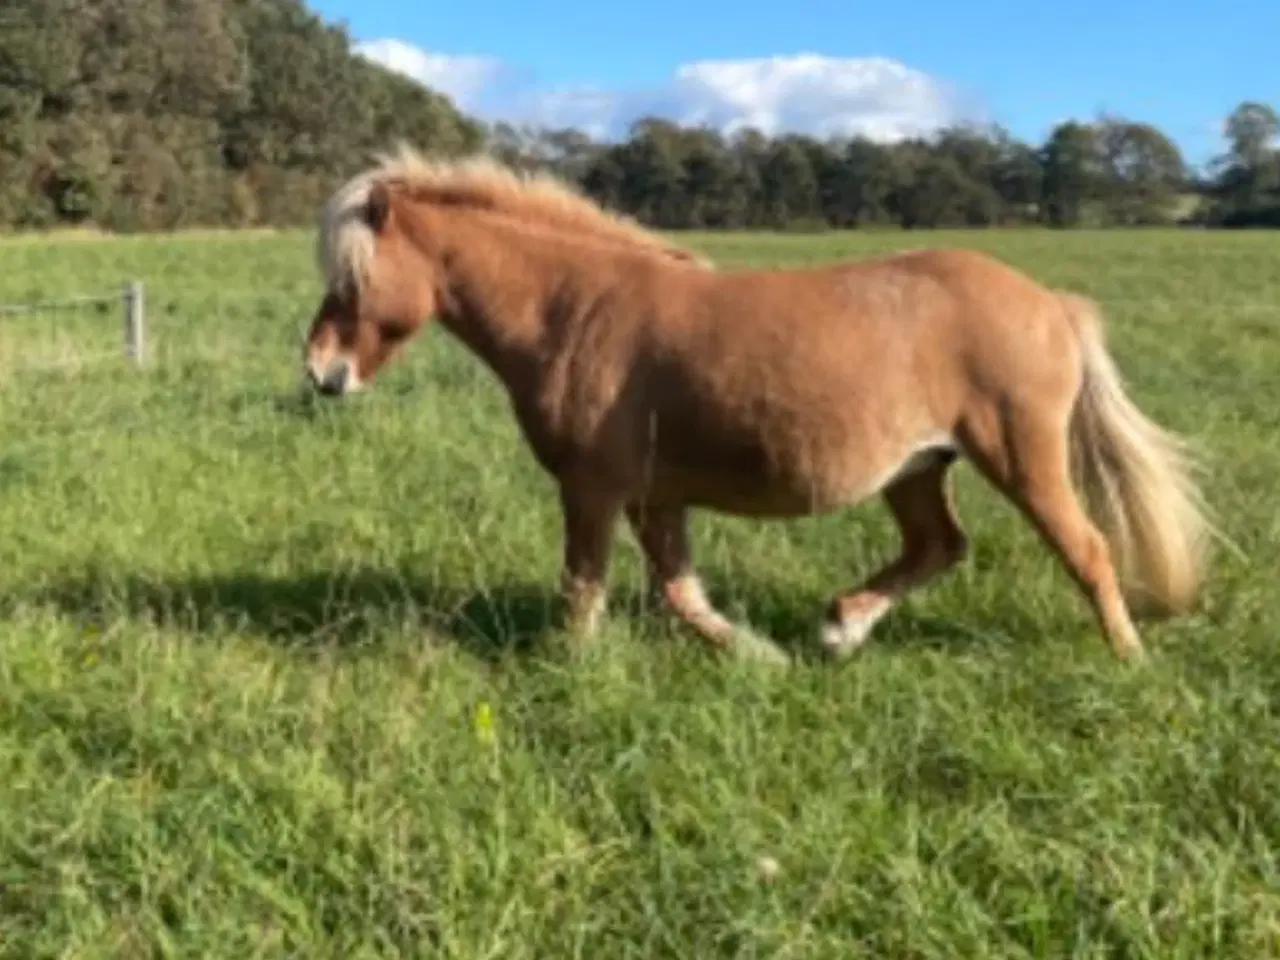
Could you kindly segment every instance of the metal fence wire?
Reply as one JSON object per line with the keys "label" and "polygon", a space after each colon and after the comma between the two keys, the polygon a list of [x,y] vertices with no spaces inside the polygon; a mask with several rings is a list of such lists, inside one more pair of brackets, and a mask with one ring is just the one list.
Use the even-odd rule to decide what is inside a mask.
{"label": "metal fence wire", "polygon": [[[91,308],[109,310],[114,307],[121,321],[123,355],[134,364],[141,366],[146,362],[146,305],[144,284],[140,281],[132,280],[123,285],[122,291],[112,294],[86,294],[40,299],[17,303],[0,303],[0,323],[13,318],[37,316],[55,318],[59,315]],[[94,358],[93,351],[84,344],[83,331],[75,330],[68,339],[74,343],[57,344],[58,326],[56,322],[40,328],[25,328],[12,337],[5,335],[11,331],[0,325],[0,358],[22,366],[24,360],[36,368],[74,359],[81,362]]]}

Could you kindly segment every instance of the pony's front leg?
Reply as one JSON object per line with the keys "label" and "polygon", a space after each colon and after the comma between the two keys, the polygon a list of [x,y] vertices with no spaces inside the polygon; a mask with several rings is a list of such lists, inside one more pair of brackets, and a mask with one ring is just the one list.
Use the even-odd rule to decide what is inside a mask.
{"label": "pony's front leg", "polygon": [[687,531],[687,509],[681,506],[631,505],[626,510],[628,519],[646,557],[650,586],[657,592],[673,614],[690,626],[716,650],[776,664],[790,664],[790,658],[772,641],[730,621],[711,604],[693,567]]}
{"label": "pony's front leg", "polygon": [[596,632],[606,608],[606,580],[617,517],[621,507],[620,499],[563,485],[560,492],[564,531],[564,552],[560,591],[567,606],[565,628],[581,638]]}

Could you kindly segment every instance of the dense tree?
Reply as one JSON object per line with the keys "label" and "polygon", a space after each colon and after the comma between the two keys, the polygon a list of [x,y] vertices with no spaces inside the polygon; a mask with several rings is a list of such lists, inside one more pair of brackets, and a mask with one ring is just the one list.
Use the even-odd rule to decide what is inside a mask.
{"label": "dense tree", "polygon": [[1041,201],[1043,196],[1045,171],[1039,152],[1031,146],[1014,140],[1002,131],[998,131],[995,137],[996,157],[991,173],[991,185],[1003,205],[1003,222],[1024,222],[1039,219]]}
{"label": "dense tree", "polygon": [[1225,121],[1225,134],[1230,146],[1225,156],[1217,158],[1214,164],[1216,175],[1206,191],[1213,199],[1209,221],[1226,225],[1261,225],[1280,227],[1280,152],[1277,148],[1277,137],[1280,133],[1280,120],[1272,107],[1254,102],[1245,102],[1237,107]]}
{"label": "dense tree", "polygon": [[325,23],[300,0],[0,0],[0,226],[23,227],[89,222],[116,229],[150,229],[202,224],[309,224],[320,201],[336,182],[400,139],[445,154],[485,148],[514,167],[554,169],[605,204],[659,227],[731,229],[921,228],[1039,223],[1065,228],[1083,225],[1152,225],[1187,220],[1205,225],[1280,225],[1280,119],[1269,105],[1247,101],[1223,122],[1228,149],[1205,173],[1191,172],[1173,141],[1149,123],[1113,116],[1059,123],[1041,145],[1021,142],[1001,128],[957,127],[887,145],[861,136],[824,139],[745,128],[729,134],[652,117],[640,118],[620,142],[596,142],[580,131],[482,124],[461,114],[447,98],[354,55],[345,29]]}
{"label": "dense tree", "polygon": [[1226,120],[1226,135],[1231,144],[1231,157],[1245,166],[1258,166],[1266,162],[1274,156],[1277,137],[1280,133],[1280,120],[1272,106],[1251,102],[1247,102],[1238,106]]}
{"label": "dense tree", "polygon": [[1083,221],[1087,205],[1098,197],[1100,181],[1100,163],[1097,131],[1090,126],[1069,120],[1057,126],[1051,133],[1041,153],[1041,163],[1044,173],[1042,199],[1045,219],[1052,225],[1060,227],[1079,226]]}
{"label": "dense tree", "polygon": [[734,157],[725,148],[720,138],[714,132],[699,130],[692,135],[682,159],[685,176],[685,188],[687,200],[686,222],[689,227],[719,229],[739,227],[746,221],[748,192],[743,183]]}
{"label": "dense tree", "polygon": [[1120,225],[1143,225],[1169,223],[1176,218],[1176,202],[1187,181],[1188,176],[1184,161],[1176,145],[1152,125],[1105,117],[1097,126],[1098,146],[1101,162],[1098,183],[1108,222]]}
{"label": "dense tree", "polygon": [[447,99],[352,54],[346,31],[324,23],[299,0],[6,0],[0,8],[0,222],[23,227],[85,221],[123,229],[169,227],[200,223],[287,223],[312,218],[316,201],[337,179],[368,160],[369,153],[400,137],[444,152],[478,146],[481,127],[458,112]]}
{"label": "dense tree", "polygon": [[841,215],[838,224],[853,226],[890,223],[893,218],[893,200],[899,188],[899,181],[904,173],[892,152],[866,138],[859,136],[851,140],[841,152],[840,205]]}
{"label": "dense tree", "polygon": [[776,141],[768,151],[760,168],[760,185],[765,223],[771,227],[782,228],[793,222],[810,222],[815,218],[818,204],[818,184],[809,154],[795,138]]}

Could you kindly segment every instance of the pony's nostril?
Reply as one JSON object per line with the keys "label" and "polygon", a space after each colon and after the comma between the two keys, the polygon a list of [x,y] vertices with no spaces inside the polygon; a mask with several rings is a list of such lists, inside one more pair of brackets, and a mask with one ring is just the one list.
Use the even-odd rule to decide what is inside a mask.
{"label": "pony's nostril", "polygon": [[326,395],[339,395],[345,392],[349,377],[349,365],[344,362],[339,362],[332,365],[324,374],[318,384],[319,390]]}
{"label": "pony's nostril", "polygon": [[314,364],[306,364],[305,369],[305,383],[318,392],[325,395],[339,395],[346,392],[351,382],[351,373],[350,364],[345,360],[339,359],[324,367]]}

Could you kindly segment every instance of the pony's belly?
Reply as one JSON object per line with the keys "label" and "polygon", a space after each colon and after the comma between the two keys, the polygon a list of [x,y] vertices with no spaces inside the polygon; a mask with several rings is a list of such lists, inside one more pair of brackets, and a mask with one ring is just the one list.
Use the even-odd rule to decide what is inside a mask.
{"label": "pony's belly", "polygon": [[706,490],[704,495],[684,500],[689,505],[733,515],[762,519],[773,518],[792,518],[827,513],[848,505],[847,501],[824,496],[804,495],[798,491],[770,489],[757,492],[749,491]]}
{"label": "pony's belly", "polygon": [[859,478],[824,476],[822,471],[798,473],[790,470],[771,472],[726,469],[726,470],[666,471],[654,478],[653,493],[659,498],[723,512],[755,517],[794,517],[823,513],[845,506],[861,497],[850,493],[856,487],[870,488],[874,481],[873,476]]}
{"label": "pony's belly", "polygon": [[797,517],[824,513],[851,506],[876,495],[899,480],[955,458],[956,449],[950,436],[928,435],[874,457],[862,452],[836,451],[819,458],[790,458],[784,461],[766,460],[759,469],[728,468],[664,471],[655,477],[653,492],[661,498],[728,513],[758,517]]}

